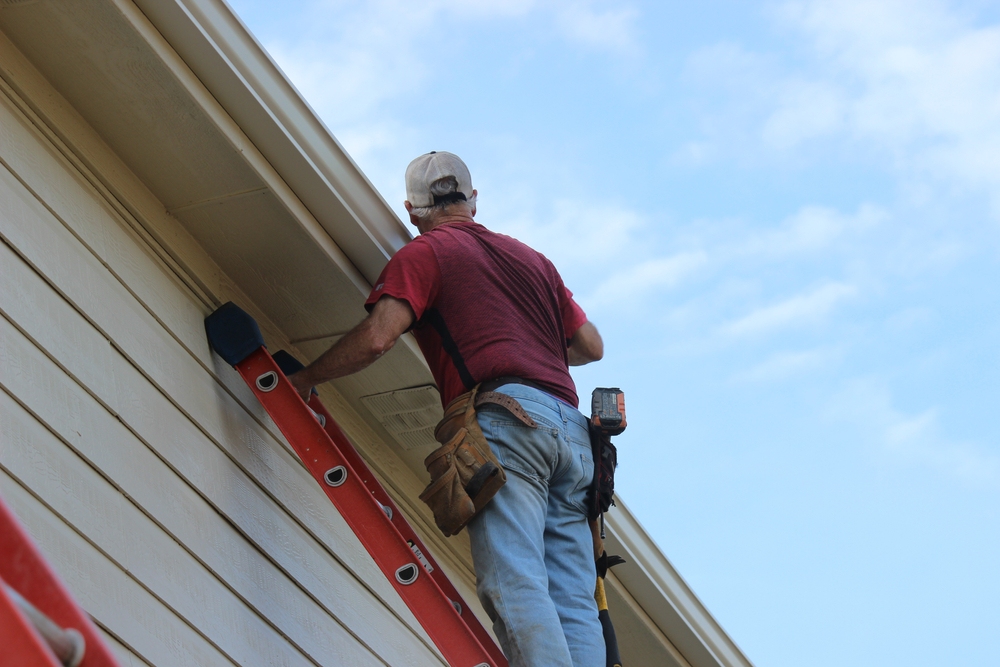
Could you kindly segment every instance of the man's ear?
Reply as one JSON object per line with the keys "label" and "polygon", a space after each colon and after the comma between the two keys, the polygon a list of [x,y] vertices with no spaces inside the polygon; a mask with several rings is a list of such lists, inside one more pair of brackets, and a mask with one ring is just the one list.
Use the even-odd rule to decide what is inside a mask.
{"label": "man's ear", "polygon": [[409,214],[410,223],[415,226],[418,226],[418,218],[412,214],[413,206],[408,200],[404,200],[404,207]]}
{"label": "man's ear", "polygon": [[[474,204],[471,209],[471,217],[475,217],[477,210],[477,208],[475,204]],[[478,192],[475,188],[472,194],[472,198],[475,199],[477,198]]]}

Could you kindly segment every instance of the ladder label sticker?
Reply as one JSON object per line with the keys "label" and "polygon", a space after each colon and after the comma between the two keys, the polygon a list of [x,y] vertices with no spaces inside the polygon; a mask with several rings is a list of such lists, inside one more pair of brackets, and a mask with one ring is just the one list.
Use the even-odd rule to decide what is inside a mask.
{"label": "ladder label sticker", "polygon": [[433,573],[434,569],[421,550],[413,540],[407,540],[408,545],[418,560],[427,572],[429,574]]}

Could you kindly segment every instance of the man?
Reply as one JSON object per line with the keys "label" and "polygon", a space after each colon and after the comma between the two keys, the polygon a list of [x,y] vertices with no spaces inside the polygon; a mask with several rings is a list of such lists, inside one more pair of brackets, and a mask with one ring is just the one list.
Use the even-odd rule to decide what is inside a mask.
{"label": "man", "polygon": [[593,593],[596,573],[591,532],[587,519],[586,494],[594,473],[587,420],[576,408],[579,399],[567,367],[599,360],[603,355],[603,340],[563,284],[554,266],[542,255],[510,237],[491,232],[474,221],[477,193],[466,165],[453,153],[433,152],[416,158],[406,169],[407,211],[420,234],[388,262],[366,303],[371,314],[307,368],[289,378],[305,399],[314,385],[361,370],[387,352],[404,332],[412,330],[434,375],[446,405],[478,385],[514,398],[531,419],[519,421],[501,407],[487,403],[477,410],[479,424],[508,481],[468,524],[479,595],[510,664],[537,667],[576,667],[605,665],[605,646]]}

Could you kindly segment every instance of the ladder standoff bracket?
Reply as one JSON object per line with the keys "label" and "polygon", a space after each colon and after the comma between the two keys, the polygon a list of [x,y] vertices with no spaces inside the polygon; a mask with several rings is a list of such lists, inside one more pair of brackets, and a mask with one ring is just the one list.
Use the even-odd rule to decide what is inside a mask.
{"label": "ladder standoff bracket", "polygon": [[232,302],[228,302],[206,318],[205,325],[210,346],[229,364],[235,366],[241,362],[262,346],[265,347],[264,339],[256,322],[252,317]]}

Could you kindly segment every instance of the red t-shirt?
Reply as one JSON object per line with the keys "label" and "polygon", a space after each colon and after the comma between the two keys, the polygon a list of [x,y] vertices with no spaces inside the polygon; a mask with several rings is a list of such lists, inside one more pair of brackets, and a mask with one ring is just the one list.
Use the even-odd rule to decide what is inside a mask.
{"label": "red t-shirt", "polygon": [[567,346],[573,335],[587,319],[549,259],[511,237],[492,232],[475,222],[445,224],[421,235],[398,251],[385,267],[365,304],[369,311],[383,294],[408,301],[417,319],[412,330],[439,386],[444,404],[481,382],[504,376],[514,376],[529,380],[572,406],[579,405],[575,385],[568,371]]}

